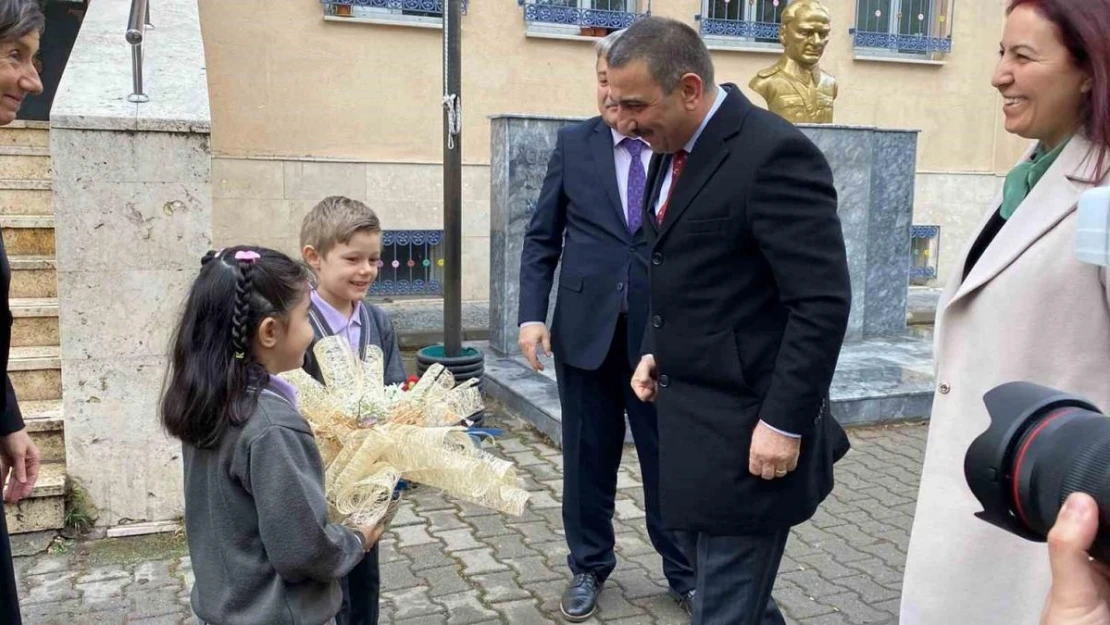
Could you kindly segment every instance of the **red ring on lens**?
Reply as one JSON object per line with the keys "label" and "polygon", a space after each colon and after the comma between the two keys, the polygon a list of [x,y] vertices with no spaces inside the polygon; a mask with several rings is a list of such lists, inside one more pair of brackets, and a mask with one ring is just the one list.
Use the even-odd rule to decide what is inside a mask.
{"label": "red ring on lens", "polygon": [[1034,440],[1046,427],[1059,417],[1072,412],[1076,412],[1077,408],[1063,408],[1050,413],[1045,419],[1035,426],[1025,439],[1016,457],[1012,478],[1012,494],[1015,510],[1025,527],[1032,529],[1022,505],[1019,490],[1019,480],[1022,466],[1026,453]]}

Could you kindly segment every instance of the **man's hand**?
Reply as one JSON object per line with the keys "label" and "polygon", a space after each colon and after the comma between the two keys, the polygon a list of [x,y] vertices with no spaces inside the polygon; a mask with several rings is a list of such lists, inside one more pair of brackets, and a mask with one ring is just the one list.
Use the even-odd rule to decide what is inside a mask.
{"label": "man's hand", "polygon": [[766,480],[771,480],[784,477],[796,468],[799,456],[801,439],[789,437],[774,431],[760,421],[757,425],[753,433],[749,457],[749,470],[753,475],[761,477]]}
{"label": "man's hand", "polygon": [[0,486],[7,485],[4,494],[4,502],[14,505],[30,495],[38,478],[40,463],[40,452],[25,429],[0,438]]}
{"label": "man's hand", "polygon": [[632,388],[639,399],[644,402],[650,402],[654,401],[657,389],[657,374],[655,361],[653,355],[644,355],[638,365],[633,375],[631,382]]}
{"label": "man's hand", "polygon": [[544,366],[539,360],[537,352],[540,343],[546,356],[551,357],[550,335],[546,325],[542,323],[531,323],[520,327],[518,337],[518,344],[525,357],[534,370],[538,372],[544,370]]}
{"label": "man's hand", "polygon": [[1056,523],[1048,535],[1049,556],[1052,574],[1052,585],[1042,616],[1041,625],[1110,625],[1110,569],[1090,559],[1088,553],[1096,535],[1099,524],[1099,512],[1095,500],[1085,493],[1073,493],[1066,501],[1060,512]]}

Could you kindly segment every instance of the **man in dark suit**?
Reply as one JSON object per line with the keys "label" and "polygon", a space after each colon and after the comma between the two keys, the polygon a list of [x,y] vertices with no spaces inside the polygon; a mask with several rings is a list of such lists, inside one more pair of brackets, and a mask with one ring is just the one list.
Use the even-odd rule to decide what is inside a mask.
{"label": "man in dark suit", "polygon": [[[694,573],[673,534],[663,529],[659,508],[658,434],[654,407],[637,399],[627,382],[638,359],[648,306],[646,245],[640,221],[650,149],[639,139],[625,137],[613,130],[616,110],[607,100],[608,90],[604,54],[619,32],[599,43],[597,65],[599,117],[561,129],[523,246],[520,277],[520,347],[534,369],[542,370],[536,348],[554,353],[562,416],[564,470],[563,517],[569,551],[568,564],[574,576],[560,603],[564,618],[576,623],[592,616],[603,584],[615,566],[613,517],[617,478],[625,434],[626,411],[640,459],[649,538],[661,557],[672,595],[688,612],[694,595]],[[561,256],[562,266],[550,336],[545,325],[554,273]]]}
{"label": "man in dark suit", "polygon": [[665,526],[678,531],[698,574],[694,625],[753,625],[785,622],[770,594],[791,526],[808,520],[833,487],[833,463],[849,449],[846,435],[829,413],[828,393],[848,321],[851,289],[831,172],[821,152],[792,124],[750,103],[734,85],[716,86],[710,55],[695,30],[675,20],[651,17],[637,21],[616,41],[608,56],[611,97],[618,105],[618,128],[646,140],[657,154],[648,173],[644,220],[650,255],[650,321],[632,387],[643,400],[654,400],[658,408],[661,472],[660,495]]}

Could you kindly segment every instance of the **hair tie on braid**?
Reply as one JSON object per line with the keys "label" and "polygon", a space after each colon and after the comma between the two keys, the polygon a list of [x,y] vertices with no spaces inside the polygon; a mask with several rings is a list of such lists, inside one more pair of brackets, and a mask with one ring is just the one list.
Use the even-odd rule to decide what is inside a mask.
{"label": "hair tie on braid", "polygon": [[222,249],[218,250],[209,250],[202,258],[201,263],[202,267],[214,259],[219,258],[224,250]]}
{"label": "hair tie on braid", "polygon": [[246,250],[235,253],[238,272],[236,287],[236,298],[232,321],[233,325],[232,330],[234,353],[235,359],[242,361],[246,359],[247,353],[247,342],[249,338],[250,306],[250,299],[252,287],[252,279],[253,265],[260,257],[259,253],[251,250]]}

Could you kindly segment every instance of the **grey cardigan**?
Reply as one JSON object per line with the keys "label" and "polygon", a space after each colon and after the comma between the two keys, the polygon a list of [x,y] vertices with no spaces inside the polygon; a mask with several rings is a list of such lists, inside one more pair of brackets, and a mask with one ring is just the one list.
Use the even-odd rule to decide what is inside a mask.
{"label": "grey cardigan", "polygon": [[191,597],[192,608],[202,622],[221,625],[320,625],[332,619],[340,609],[341,595],[338,579],[347,574],[363,557],[362,539],[351,529],[328,522],[324,490],[324,469],[310,426],[287,399],[270,389],[262,390],[252,416],[241,426],[228,428],[215,448],[201,449],[184,444],[185,522],[195,581]]}

